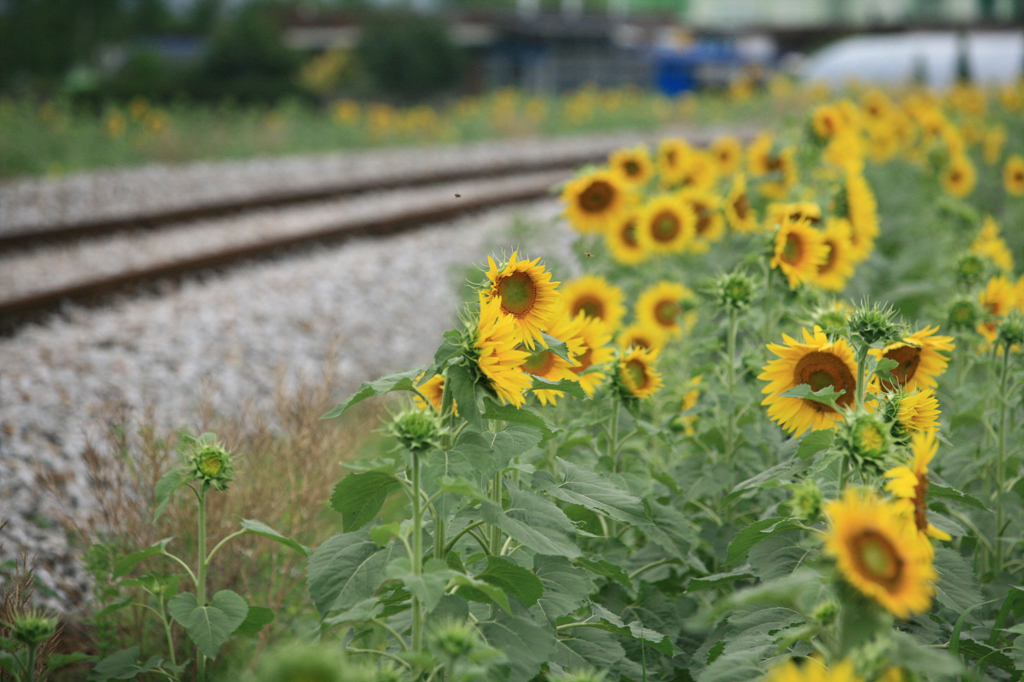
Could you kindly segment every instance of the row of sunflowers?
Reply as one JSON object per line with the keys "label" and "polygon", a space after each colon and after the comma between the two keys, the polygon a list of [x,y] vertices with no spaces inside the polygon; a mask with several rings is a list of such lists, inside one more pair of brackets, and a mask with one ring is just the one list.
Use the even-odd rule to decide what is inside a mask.
{"label": "row of sunflowers", "polygon": [[[744,140],[723,137],[704,150],[677,139],[613,153],[604,166],[583,168],[561,188],[562,219],[530,228],[539,243],[550,230],[575,229],[575,264],[510,252],[489,258],[456,327],[441,340],[432,364],[369,381],[325,417],[339,417],[371,397],[403,392],[385,427],[395,448],[352,463],[330,499],[344,530],[310,550],[251,520],[238,533],[256,533],[308,556],[308,590],[315,612],[315,638],[267,653],[250,677],[259,680],[644,680],[850,682],[1019,678],[1024,668],[1022,422],[1024,279],[1015,269],[1024,234],[1002,228],[1022,220],[1023,88],[993,94],[961,85],[948,93],[866,91],[808,108],[800,123]],[[219,648],[259,614],[258,632],[274,615],[225,589],[208,599],[202,569],[194,593],[181,592],[169,616],[196,645],[193,664],[119,654],[100,663],[100,680],[145,664],[175,679],[194,669],[200,679],[216,669]],[[231,456],[207,434],[157,488],[164,506],[175,489],[191,486],[200,505],[229,487]],[[196,609],[237,624],[211,637]],[[125,573],[167,548],[135,554]]]}

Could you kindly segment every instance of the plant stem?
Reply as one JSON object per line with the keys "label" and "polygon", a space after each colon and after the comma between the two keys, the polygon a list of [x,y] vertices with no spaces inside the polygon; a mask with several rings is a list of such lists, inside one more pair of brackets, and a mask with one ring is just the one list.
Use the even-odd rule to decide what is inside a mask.
{"label": "plant stem", "polygon": [[28,682],[35,682],[35,672],[37,651],[39,646],[38,644],[29,644],[28,649],[26,667],[26,675],[25,680]]}
{"label": "plant stem", "polygon": [[[197,605],[201,608],[206,607],[206,573],[208,560],[207,554],[206,519],[206,502],[207,484],[203,483],[200,489],[198,497],[198,562],[196,578],[196,591]],[[197,645],[197,681],[206,682],[206,656],[200,652]]]}
{"label": "plant stem", "polygon": [[1007,426],[1007,403],[1008,399],[1007,392],[1009,372],[1009,359],[1010,351],[1009,344],[1003,344],[1003,359],[998,399],[1000,404],[996,475],[996,534],[994,538],[996,551],[995,564],[995,571],[998,575],[1002,570],[1004,559],[1004,548],[1001,536],[1003,530],[1005,510],[1002,498],[1004,493],[1005,483]]}
{"label": "plant stem", "polygon": [[[499,557],[501,549],[501,529],[496,525],[491,525],[490,530],[490,554]],[[500,472],[493,477],[491,484],[491,500],[501,508],[502,506],[502,477]]]}
{"label": "plant stem", "polygon": [[161,620],[164,626],[168,644],[169,654],[172,666],[176,666],[176,655],[171,624],[165,612],[165,603],[163,597],[161,597],[159,602],[160,606],[160,612]]}
{"label": "plant stem", "polygon": [[735,408],[732,402],[736,387],[736,375],[735,371],[736,357],[736,339],[738,327],[738,312],[736,308],[729,306],[729,324],[727,342],[727,390],[730,402],[727,412],[727,421],[725,451],[725,461],[731,465],[735,449],[736,435],[736,419]]}
{"label": "plant stem", "polygon": [[609,456],[613,463],[613,471],[618,474],[620,466],[618,430],[620,415],[620,408],[621,404],[619,399],[616,397],[612,399],[614,403],[613,416],[611,422],[611,430],[609,436]]}
{"label": "plant stem", "polygon": [[[412,554],[410,558],[413,576],[419,577],[422,573],[422,509],[420,473],[420,459],[418,451],[413,450],[412,455],[412,510],[413,514],[412,525]],[[412,641],[413,651],[418,652],[422,651],[423,619],[422,605],[419,598],[414,596],[412,600]]]}
{"label": "plant stem", "polygon": [[864,343],[858,351],[857,360],[856,406],[858,411],[863,407],[866,390],[866,366],[869,346]]}

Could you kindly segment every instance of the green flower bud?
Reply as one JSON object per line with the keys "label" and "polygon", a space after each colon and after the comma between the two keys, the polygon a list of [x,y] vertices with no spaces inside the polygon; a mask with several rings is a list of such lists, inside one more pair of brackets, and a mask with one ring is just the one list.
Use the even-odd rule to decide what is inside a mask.
{"label": "green flower bud", "polygon": [[989,260],[980,254],[969,252],[960,256],[957,261],[955,268],[956,278],[959,285],[967,288],[971,288],[977,285],[986,278],[991,268],[991,264]]}
{"label": "green flower bud", "polygon": [[815,619],[824,626],[828,626],[835,622],[839,612],[839,605],[833,600],[827,600],[818,604],[814,609],[812,614]]}
{"label": "green flower bud", "polygon": [[814,479],[805,479],[799,484],[792,486],[792,495],[787,504],[791,510],[793,515],[807,521],[813,521],[817,519],[821,512],[824,496]]}
{"label": "green flower bud", "polygon": [[893,448],[890,425],[877,415],[864,412],[848,414],[838,434],[840,444],[858,465],[860,469],[880,474],[884,470],[885,463]]}
{"label": "green flower bud", "polygon": [[756,285],[753,279],[741,271],[723,275],[716,279],[713,287],[713,291],[717,305],[724,309],[730,309],[742,310],[748,307],[755,298],[757,293]]}
{"label": "green flower bud", "polygon": [[951,304],[948,311],[948,327],[959,330],[974,329],[980,320],[982,312],[978,303],[975,299],[966,297],[960,297]]}
{"label": "green flower bud", "polygon": [[[967,233],[974,233],[982,225],[981,217],[975,209],[963,201],[951,197],[943,196],[938,201],[939,214],[941,218],[948,221],[955,227]],[[944,159],[937,168],[943,168],[946,164]]]}
{"label": "green flower bud", "polygon": [[437,446],[443,428],[436,415],[433,411],[423,410],[406,410],[395,415],[387,428],[409,452],[423,453]]}
{"label": "green flower bud", "polygon": [[277,649],[265,657],[256,678],[260,682],[349,682],[350,678],[346,671],[350,665],[346,662],[342,653],[338,648],[321,644],[291,644]]}
{"label": "green flower bud", "polygon": [[560,675],[551,677],[553,682],[603,682],[607,674],[591,669],[580,669],[582,670],[567,671]]}
{"label": "green flower bud", "polygon": [[1024,314],[1018,311],[1014,311],[1000,321],[998,325],[998,341],[1010,347],[1024,343]]}
{"label": "green flower bud", "polygon": [[212,434],[204,434],[198,440],[194,440],[192,448],[188,456],[189,473],[193,480],[209,486],[219,491],[225,491],[232,480],[234,472],[230,453],[225,448],[215,441],[216,436]]}
{"label": "green flower bud", "polygon": [[887,345],[901,340],[904,334],[903,326],[895,321],[895,310],[890,307],[883,308],[877,305],[870,305],[862,304],[850,313],[848,326],[851,337],[868,346]]}
{"label": "green flower bud", "polygon": [[31,646],[37,646],[51,638],[56,632],[57,622],[55,618],[46,616],[43,612],[33,609],[14,617],[11,626],[11,635],[15,640]]}
{"label": "green flower bud", "polygon": [[438,653],[453,659],[469,655],[476,648],[479,642],[479,638],[476,629],[469,623],[464,621],[450,620],[445,620],[436,625],[431,633],[430,640],[432,646]]}

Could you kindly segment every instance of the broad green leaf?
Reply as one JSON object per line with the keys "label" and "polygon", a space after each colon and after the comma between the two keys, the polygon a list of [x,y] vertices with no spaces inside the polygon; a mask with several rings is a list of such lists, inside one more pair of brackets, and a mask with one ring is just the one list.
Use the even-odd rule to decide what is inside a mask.
{"label": "broad green leaf", "polygon": [[155,525],[156,522],[166,509],[174,492],[185,483],[184,475],[180,469],[176,468],[167,472],[156,484],[154,490],[154,500],[156,503],[156,507],[152,521]]}
{"label": "broad green leaf", "polygon": [[954,550],[944,547],[938,547],[935,551],[933,565],[939,575],[939,579],[935,586],[936,598],[940,603],[955,611],[959,614],[963,614],[984,601],[972,569],[960,554]]}
{"label": "broad green leaf", "polygon": [[[457,331],[451,330],[443,334],[445,339],[434,354],[434,365],[437,367],[442,367],[452,358],[458,355],[462,352],[461,339],[461,334]],[[425,377],[426,380],[431,377]]]}
{"label": "broad green leaf", "polygon": [[477,485],[465,478],[461,477],[454,478],[450,477],[442,477],[439,483],[439,491],[446,493],[451,493],[460,494],[472,500],[479,501],[485,501],[489,499],[488,495]]}
{"label": "broad green leaf", "polygon": [[948,499],[962,503],[985,511],[989,511],[981,501],[970,495],[950,487],[940,485],[934,482],[929,482],[928,491],[928,496]]}
{"label": "broad green leaf", "polygon": [[573,560],[573,564],[587,569],[598,575],[605,577],[624,586],[628,590],[632,591],[633,587],[630,579],[627,573],[617,564],[601,559],[596,561],[582,557]]}
{"label": "broad green leaf", "polygon": [[323,620],[324,625],[333,625],[341,623],[356,622],[366,621],[376,617],[384,611],[384,604],[378,599],[372,597],[359,602],[350,608],[335,614]]}
{"label": "broad green leaf", "polygon": [[643,530],[653,542],[680,561],[687,562],[690,549],[698,542],[698,537],[694,526],[684,514],[674,507],[669,505],[662,505],[653,501],[649,503],[650,515],[653,520],[653,525],[646,526]]}
{"label": "broad green leaf", "polygon": [[271,608],[260,606],[249,606],[247,614],[244,621],[239,625],[234,634],[249,637],[254,637],[258,635],[262,628],[273,621],[275,617],[275,613]]}
{"label": "broad green leaf", "polygon": [[494,455],[498,470],[491,472],[489,477],[507,468],[511,461],[526,454],[541,443],[542,434],[536,427],[514,423],[507,423],[501,431],[483,433],[485,440],[490,439],[489,448]]}
{"label": "broad green leaf", "polygon": [[538,608],[543,611],[549,622],[554,623],[556,619],[575,611],[587,599],[594,587],[588,575],[574,566],[565,557],[536,554],[534,558],[534,573],[542,585],[543,593],[538,602]]}
{"label": "broad green leaf", "polygon": [[[123,595],[109,604],[93,616],[93,619],[100,620],[113,613],[125,607],[135,603],[131,595]],[[128,581],[122,581],[118,584],[127,586]]]}
{"label": "broad green leaf", "polygon": [[470,601],[475,601],[485,603],[493,603],[499,606],[507,614],[511,615],[511,606],[505,592],[500,588],[462,573],[455,572],[451,580],[461,588],[457,590],[457,594]]}
{"label": "broad green leaf", "polygon": [[885,358],[883,357],[877,361],[873,373],[883,380],[892,380],[892,370],[896,369],[899,365],[899,362],[890,358]]}
{"label": "broad green leaf", "polygon": [[807,384],[802,384],[777,395],[781,397],[799,398],[821,403],[836,409],[836,401],[846,393],[845,388],[836,393],[831,386],[827,386],[816,392]]}
{"label": "broad green leaf", "polygon": [[962,663],[957,659],[952,657],[946,652],[922,645],[912,636],[899,631],[894,631],[891,636],[896,648],[890,660],[898,661],[909,670],[922,676],[922,679],[933,680],[952,679],[965,672]]}
{"label": "broad green leaf", "polygon": [[586,395],[578,380],[562,379],[558,381],[549,380],[535,375],[532,380],[531,390],[557,390],[568,394],[581,400],[586,399]]}
{"label": "broad green leaf", "polygon": [[732,583],[737,580],[752,578],[754,576],[748,571],[739,570],[730,572],[714,574],[701,578],[694,578],[690,580],[687,586],[687,591],[692,592],[711,588]]}
{"label": "broad green leaf", "polygon": [[542,554],[563,556],[573,559],[582,554],[573,539],[576,533],[575,527],[562,510],[547,498],[532,492],[518,489],[510,479],[505,482],[510,494],[509,509],[504,509],[492,502],[482,503],[481,508],[484,520],[499,527],[502,531],[530,549]]}
{"label": "broad green leaf", "polygon": [[443,561],[435,558],[428,559],[420,575],[415,575],[412,570],[411,562],[408,558],[402,557],[392,561],[386,568],[387,578],[402,581],[412,596],[419,598],[428,612],[436,607],[444,593],[446,587],[454,574]]}
{"label": "broad green leaf", "polygon": [[479,580],[486,582],[502,589],[505,593],[516,597],[527,607],[534,605],[544,593],[544,584],[534,573],[501,557],[487,556],[487,568],[474,576]]}
{"label": "broad green leaf", "polygon": [[570,637],[560,637],[556,645],[556,651],[551,661],[569,671],[584,670],[590,666],[598,670],[612,671],[613,679],[623,678],[640,682],[643,678],[643,668],[628,658],[626,652],[617,636],[607,631],[593,628],[572,628]]}
{"label": "broad green leaf", "polygon": [[51,671],[70,664],[87,660],[92,660],[96,657],[80,652],[74,652],[67,654],[52,654],[46,658],[45,663],[47,669]]}
{"label": "broad green leaf", "polygon": [[401,484],[393,474],[380,471],[368,471],[361,473],[349,473],[336,485],[330,499],[331,508],[342,514],[343,532],[351,532],[358,530],[374,519],[382,507],[388,494]]}
{"label": "broad green leaf", "polygon": [[745,557],[750,549],[758,543],[776,533],[796,528],[800,525],[796,519],[773,517],[757,521],[740,531],[728,546],[726,565],[734,565]]}
{"label": "broad green leaf", "polygon": [[138,661],[140,650],[140,646],[134,646],[114,653],[99,661],[90,674],[88,678],[90,682],[107,682],[112,679],[117,680],[125,680],[132,679],[142,672],[143,668],[139,666]]}
{"label": "broad green leaf", "polygon": [[542,332],[543,341],[548,350],[567,362],[575,364],[574,358],[570,358],[566,344],[562,341],[544,332]]}
{"label": "broad green leaf", "polygon": [[835,428],[813,431],[802,438],[799,446],[797,450],[797,456],[802,459],[808,459],[819,452],[825,450],[831,446],[835,433]]}
{"label": "broad green leaf", "polygon": [[571,504],[578,504],[592,510],[600,512],[616,520],[636,526],[646,527],[653,523],[647,514],[640,499],[622,489],[600,474],[578,466],[560,458],[556,459],[563,474],[556,480],[549,472],[539,471],[534,476],[534,488],[543,491],[556,498]]}
{"label": "broad green leaf", "polygon": [[401,524],[398,522],[376,525],[370,528],[370,537],[375,542],[378,547],[385,547],[392,538],[397,537],[401,534]]}
{"label": "broad green leaf", "polygon": [[764,584],[787,577],[805,562],[808,553],[807,549],[799,545],[800,534],[796,531],[791,530],[773,534],[750,549],[748,556],[750,569]]}
{"label": "broad green leaf", "polygon": [[321,417],[321,419],[337,418],[352,406],[368,398],[381,395],[395,391],[414,391],[415,381],[418,376],[423,373],[423,369],[416,369],[410,371],[392,374],[370,382],[363,382],[355,394]]}
{"label": "broad green leaf", "polygon": [[479,405],[477,397],[478,391],[470,368],[464,364],[451,364],[446,371],[446,386],[450,387],[453,400],[458,407],[459,416],[467,421],[471,427],[478,431],[484,431],[484,424],[479,411]]}
{"label": "broad green leaf", "polygon": [[542,434],[542,440],[546,441],[554,435],[554,431],[541,416],[528,408],[517,408],[512,405],[498,405],[495,401],[487,400],[485,404],[484,418],[493,419],[534,427],[540,430]]}
{"label": "broad green leaf", "polygon": [[209,605],[198,606],[195,593],[180,593],[169,601],[167,607],[172,618],[185,628],[186,632],[202,654],[210,658],[215,658],[220,648],[245,620],[248,612],[248,607],[244,599],[230,590],[221,590],[215,594]]}
{"label": "broad green leaf", "polygon": [[336,535],[329,539],[316,549],[311,556],[308,571],[308,579],[310,596],[322,618],[331,611],[344,610],[350,608],[375,592],[385,579],[384,568],[388,564],[394,550],[393,544],[380,550],[366,528],[356,532]]}
{"label": "broad green leaf", "polygon": [[255,534],[275,541],[286,546],[304,556],[308,557],[310,553],[309,549],[291,538],[286,537],[260,521],[243,519],[241,525],[248,533]]}
{"label": "broad green leaf", "polygon": [[166,546],[173,540],[173,536],[161,540],[144,549],[128,555],[120,559],[115,565],[113,571],[113,577],[116,578],[123,576],[129,573],[134,569],[136,565],[148,558],[164,554]]}
{"label": "broad green leaf", "polygon": [[762,659],[774,648],[770,645],[731,651],[720,655],[709,665],[697,675],[694,682],[745,682],[762,679],[765,673],[765,666]]}
{"label": "broad green leaf", "polygon": [[668,636],[662,634],[651,628],[646,627],[638,621],[633,621],[627,624],[619,617],[599,604],[592,604],[593,620],[587,622],[599,628],[643,642],[657,651],[667,656],[674,656],[678,651]]}
{"label": "broad green leaf", "polygon": [[986,644],[969,639],[961,639],[959,647],[959,653],[964,654],[983,663],[984,666],[993,666],[1011,675],[1015,673],[1015,667],[1013,659],[1012,659],[1001,651]]}
{"label": "broad green leaf", "polygon": [[495,620],[482,622],[479,627],[489,645],[502,651],[507,657],[510,667],[508,682],[527,682],[535,677],[540,671],[542,664],[548,661],[555,652],[556,635],[554,629],[548,626],[539,625],[531,619],[521,616],[512,616],[499,611]]}

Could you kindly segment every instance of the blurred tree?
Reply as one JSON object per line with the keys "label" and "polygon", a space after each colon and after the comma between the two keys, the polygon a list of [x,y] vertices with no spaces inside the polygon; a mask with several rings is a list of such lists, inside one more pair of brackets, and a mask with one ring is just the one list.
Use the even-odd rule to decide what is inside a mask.
{"label": "blurred tree", "polygon": [[222,0],[194,0],[188,11],[185,23],[186,30],[197,33],[208,34],[212,31],[221,14]]}
{"label": "blurred tree", "polygon": [[168,9],[163,0],[136,0],[132,12],[132,30],[137,35],[158,35],[177,29],[175,18]]}
{"label": "blurred tree", "polygon": [[406,10],[390,10],[370,15],[364,25],[357,51],[370,75],[381,90],[405,99],[418,99],[435,93],[458,82],[461,77],[464,65],[463,54],[450,40],[444,25],[436,19]]}

